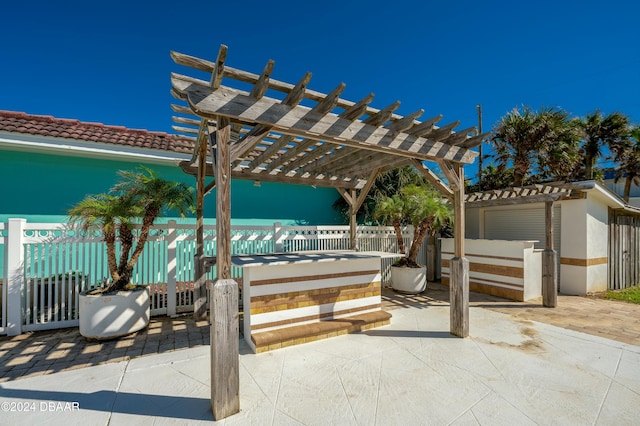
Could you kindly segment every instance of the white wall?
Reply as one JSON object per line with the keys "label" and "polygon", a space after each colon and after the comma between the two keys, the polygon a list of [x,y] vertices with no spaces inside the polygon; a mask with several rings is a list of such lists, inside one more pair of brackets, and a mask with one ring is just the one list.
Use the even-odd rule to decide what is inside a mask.
{"label": "white wall", "polygon": [[583,295],[592,292],[606,291],[608,279],[608,268],[606,259],[608,255],[608,206],[593,192],[589,192],[586,199],[568,200],[562,202],[563,211],[561,229],[562,247],[560,281],[560,292],[567,294]]}
{"label": "white wall", "polygon": [[524,275],[524,300],[529,300],[542,296],[542,250],[536,249],[534,248],[533,244],[523,243]]}
{"label": "white wall", "polygon": [[578,260],[587,258],[587,236],[586,232],[587,202],[585,199],[562,201],[562,209],[563,213],[562,218],[561,229],[562,251],[560,261],[560,292],[567,294],[585,294],[587,281],[586,268],[576,265],[569,264],[567,259],[576,259]]}
{"label": "white wall", "polygon": [[[465,256],[470,262],[469,282],[470,290],[522,301],[536,298],[541,296],[542,269],[541,264],[541,250],[534,249],[534,241],[513,241],[465,239]],[[443,262],[442,273],[443,280],[446,284],[450,277],[450,269],[447,264],[453,256],[454,239],[441,239],[442,245],[441,258]]]}
{"label": "white wall", "polygon": [[587,246],[587,259],[589,263],[587,267],[587,292],[596,292],[607,290],[608,274],[608,265],[606,260],[608,256],[608,206],[594,197],[588,196],[587,233],[589,239]]}

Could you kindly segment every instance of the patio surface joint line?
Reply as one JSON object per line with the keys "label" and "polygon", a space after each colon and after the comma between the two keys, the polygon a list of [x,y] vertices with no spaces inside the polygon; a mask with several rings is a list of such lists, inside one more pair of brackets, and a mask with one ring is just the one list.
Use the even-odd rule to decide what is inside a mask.
{"label": "patio surface joint line", "polygon": [[618,371],[624,350],[623,347],[619,354],[615,369],[611,377],[609,377],[609,384],[600,404],[598,410],[597,414],[593,422],[594,425],[597,424],[599,419],[606,400],[611,389],[612,384],[615,380],[615,377]]}
{"label": "patio surface joint line", "polygon": [[112,403],[111,409],[107,419],[107,426],[111,425],[111,420],[120,389],[126,373],[128,369],[130,364],[130,360],[127,360],[126,363],[125,368],[123,369],[116,387],[114,397]]}

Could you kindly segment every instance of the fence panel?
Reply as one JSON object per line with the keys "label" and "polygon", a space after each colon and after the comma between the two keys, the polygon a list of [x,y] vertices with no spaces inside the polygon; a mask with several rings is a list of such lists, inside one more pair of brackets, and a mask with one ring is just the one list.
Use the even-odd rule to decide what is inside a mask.
{"label": "fence panel", "polygon": [[608,288],[614,290],[622,289],[640,284],[640,217],[624,212],[611,209],[609,215],[609,260],[608,264],[609,272]]}
{"label": "fence panel", "polygon": [[[30,331],[78,326],[79,293],[102,284],[109,276],[106,247],[99,232],[84,232],[70,228],[65,224],[41,224],[25,222],[22,229],[22,262],[20,280],[22,331]],[[196,243],[195,227],[191,225],[179,225],[173,222],[156,226],[151,230],[148,241],[133,271],[132,283],[150,285],[151,303],[151,315],[169,314],[170,298],[176,312],[188,312],[193,310],[193,290]],[[277,223],[272,226],[232,226],[232,255],[319,250],[350,250],[349,226],[281,226]],[[397,252],[397,243],[394,231],[389,227],[363,227],[358,228],[358,245],[360,250]],[[0,334],[6,333],[7,317],[7,268],[3,267],[0,297],[2,306]],[[205,226],[204,255],[216,256],[216,226]],[[9,240],[8,227],[0,222],[0,246],[3,250]],[[389,283],[389,269],[394,259],[383,259],[383,286]],[[242,284],[242,268],[232,266],[232,277]],[[411,229],[404,229],[404,238],[407,246],[411,238]],[[169,257],[169,244],[174,246],[175,259]],[[217,272],[213,269],[208,274],[208,280],[214,280]],[[116,244],[116,256],[120,254],[121,246]]]}
{"label": "fence panel", "polygon": [[5,249],[7,242],[8,231],[5,223],[0,222],[0,271],[3,271],[0,275],[0,335],[5,334],[6,333],[7,317],[7,294],[6,296],[7,288],[7,270]]}
{"label": "fence panel", "polygon": [[88,289],[91,282],[95,282],[102,273],[106,256],[98,235],[85,234],[61,224],[30,224],[23,231],[23,264],[22,291],[23,297],[21,307],[23,314],[22,330],[28,331],[75,326],[78,324],[78,297],[80,292]]}

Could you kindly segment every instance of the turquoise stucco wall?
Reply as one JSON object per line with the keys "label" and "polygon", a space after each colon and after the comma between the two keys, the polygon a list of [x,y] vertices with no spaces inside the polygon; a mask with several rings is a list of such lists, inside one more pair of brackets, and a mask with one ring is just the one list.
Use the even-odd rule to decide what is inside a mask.
{"label": "turquoise stucco wall", "polygon": [[[141,163],[79,157],[72,157],[26,152],[0,150],[0,221],[4,222],[9,217],[25,218],[30,222],[64,222],[67,209],[87,195],[107,191],[118,179],[116,172],[123,169],[133,170]],[[264,182],[258,187],[253,186],[253,181],[236,180],[232,182],[232,199],[231,212],[233,225],[252,224],[260,225],[281,222],[285,224],[305,224],[316,225],[341,223],[340,217],[332,208],[332,203],[340,196],[333,188],[315,188],[298,185],[288,185]],[[145,164],[155,170],[165,179],[181,181],[195,187],[195,177],[184,174],[177,166]],[[215,219],[215,189],[205,199],[205,218]]]}
{"label": "turquoise stucco wall", "polygon": [[[8,218],[23,218],[32,223],[63,223],[67,221],[66,213],[70,207],[89,194],[105,192],[118,180],[117,170],[133,170],[142,163],[13,151],[0,149],[0,222],[6,222]],[[334,188],[315,188],[298,185],[287,185],[263,182],[260,187],[253,186],[253,181],[236,180],[232,182],[232,225],[271,225],[275,222],[280,222],[284,225],[327,225],[341,223],[340,217],[332,208],[333,202],[340,196]],[[145,164],[159,173],[163,178],[187,183],[195,188],[195,178],[182,172],[177,166],[150,164]],[[216,211],[215,190],[205,197],[205,223],[214,224]],[[195,217],[187,218],[161,218],[157,222],[175,219],[180,223],[195,223]],[[4,274],[4,246],[0,243],[0,280]]]}

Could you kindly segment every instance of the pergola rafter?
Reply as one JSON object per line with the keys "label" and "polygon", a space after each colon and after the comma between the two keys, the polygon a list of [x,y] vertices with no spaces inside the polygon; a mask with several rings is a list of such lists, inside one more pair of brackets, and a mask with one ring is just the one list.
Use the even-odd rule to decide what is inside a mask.
{"label": "pergola rafter", "polygon": [[508,188],[482,192],[476,192],[467,194],[465,198],[466,204],[472,207],[485,207],[503,205],[509,205],[544,202],[554,202],[570,196],[572,192],[570,188],[549,185],[535,184],[530,186]]}
{"label": "pergola rafter", "polygon": [[[172,95],[186,104],[172,106],[173,110],[187,117],[176,117],[177,130],[197,141],[192,160],[180,162],[180,167],[186,172],[197,176],[198,200],[198,242],[202,240],[202,204],[205,192],[217,186],[217,258],[218,278],[211,298],[222,305],[212,307],[212,335],[221,332],[230,345],[234,341],[225,334],[233,332],[226,323],[213,319],[223,309],[232,309],[233,301],[227,294],[234,287],[230,275],[230,179],[239,179],[335,187],[350,206],[351,248],[356,249],[356,214],[379,173],[389,169],[406,165],[413,165],[444,195],[453,201],[455,222],[455,256],[451,261],[451,334],[468,337],[468,262],[464,257],[464,164],[471,164],[479,153],[469,150],[481,143],[484,135],[476,135],[475,127],[455,132],[458,121],[439,127],[435,125],[443,116],[438,115],[421,122],[417,120],[425,111],[419,110],[405,116],[395,114],[401,102],[395,102],[382,109],[371,108],[372,93],[356,103],[341,97],[345,86],[342,82],[326,95],[308,88],[312,76],[308,72],[295,85],[272,79],[274,61],[268,61],[260,75],[226,66],[227,47],[222,45],[214,62],[175,52],[170,53],[176,63],[210,75],[207,80],[175,73],[171,75]],[[217,405],[223,418],[237,411],[237,399],[217,402],[212,394],[212,407],[217,420]],[[204,298],[205,265],[203,254],[199,251],[199,267],[194,292]],[[229,368],[212,364],[212,389],[218,380],[227,380],[224,375]],[[425,161],[437,162],[447,178],[448,186],[426,167]],[[212,362],[216,356],[226,356],[218,346],[212,344]],[[214,176],[214,182],[204,185],[205,176]]]}

